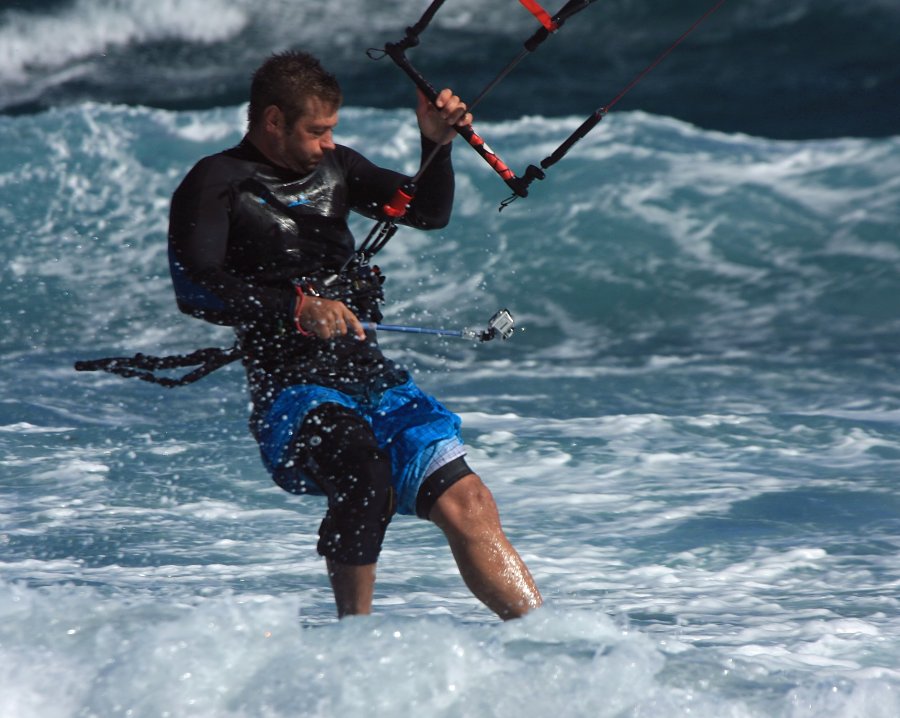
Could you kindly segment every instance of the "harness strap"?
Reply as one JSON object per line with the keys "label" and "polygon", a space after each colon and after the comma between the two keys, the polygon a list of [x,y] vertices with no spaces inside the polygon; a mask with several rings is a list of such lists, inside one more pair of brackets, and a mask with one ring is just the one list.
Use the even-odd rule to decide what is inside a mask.
{"label": "harness strap", "polygon": [[[78,371],[104,371],[124,377],[132,377],[169,388],[186,385],[197,381],[208,374],[240,358],[242,353],[237,343],[227,349],[213,347],[201,349],[185,355],[157,356],[150,356],[139,353],[131,357],[111,357],[92,360],[77,361],[73,367]],[[200,365],[181,377],[173,378],[157,376],[154,372],[170,369],[186,367]]]}

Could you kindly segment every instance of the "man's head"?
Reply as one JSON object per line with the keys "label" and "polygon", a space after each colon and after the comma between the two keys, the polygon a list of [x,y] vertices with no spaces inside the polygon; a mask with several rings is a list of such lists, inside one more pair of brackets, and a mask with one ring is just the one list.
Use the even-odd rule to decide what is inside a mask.
{"label": "man's head", "polygon": [[337,123],[337,115],[342,99],[340,87],[335,77],[324,69],[314,56],[298,51],[287,51],[272,56],[254,72],[248,110],[249,136],[261,151],[278,164],[303,173],[312,171],[326,152],[334,148],[332,132]]}
{"label": "man's head", "polygon": [[314,56],[300,51],[287,51],[270,56],[254,73],[251,86],[248,119],[251,128],[261,122],[266,108],[273,105],[278,107],[284,115],[288,124],[292,125],[308,111],[308,103],[311,98],[318,98],[324,106],[336,112],[342,101],[341,89],[335,76],[326,71]]}

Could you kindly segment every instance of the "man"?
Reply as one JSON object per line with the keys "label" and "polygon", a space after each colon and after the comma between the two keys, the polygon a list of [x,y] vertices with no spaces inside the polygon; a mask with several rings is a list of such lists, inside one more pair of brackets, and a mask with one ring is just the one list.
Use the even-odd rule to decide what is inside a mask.
{"label": "man", "polygon": [[[248,115],[248,131],[239,146],[198,161],[173,195],[168,249],[174,286],[181,311],[235,328],[254,404],[251,425],[267,469],[285,491],[327,495],[328,509],[319,531],[318,552],[325,557],[339,616],[370,613],[377,560],[387,526],[394,512],[417,515],[433,522],[444,531],[465,582],[477,597],[504,619],[519,616],[541,604],[541,597],[523,561],[505,537],[492,495],[465,461],[458,417],[416,387],[407,372],[381,354],[375,333],[362,325],[380,320],[381,275],[356,256],[347,221],[350,210],[374,216],[406,178],[376,166],[351,149],[335,144],[333,136],[342,97],[336,79],[307,53],[287,52],[271,56],[253,75]],[[464,102],[445,89],[432,105],[420,96],[417,111],[424,157],[440,147],[420,180],[403,222],[421,229],[443,228],[449,220],[454,184],[450,153],[454,125],[471,123]]]}

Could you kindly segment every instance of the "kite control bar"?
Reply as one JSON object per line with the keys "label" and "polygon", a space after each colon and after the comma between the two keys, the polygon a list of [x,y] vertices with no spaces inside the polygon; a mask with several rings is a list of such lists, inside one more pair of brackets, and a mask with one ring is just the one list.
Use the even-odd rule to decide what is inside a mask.
{"label": "kite control bar", "polygon": [[[455,127],[458,133],[488,164],[504,181],[514,192],[519,193],[517,179],[514,173],[490,147],[471,125]],[[413,81],[430,102],[434,103],[439,93],[429,81],[414,67],[405,55],[403,45],[399,43],[390,43],[385,46],[384,51]]]}
{"label": "kite control bar", "polygon": [[401,325],[379,324],[372,322],[363,323],[364,330],[372,330],[392,331],[456,337],[484,342],[499,337],[504,340],[510,339],[514,332],[514,319],[508,310],[502,309],[492,316],[484,330],[465,328],[458,330],[414,327]]}
{"label": "kite control bar", "polygon": [[[473,110],[488,93],[524,58],[539,47],[550,35],[560,29],[568,18],[590,5],[594,0],[570,0],[551,18],[535,0],[519,0],[539,21],[542,25],[524,44],[524,48],[478,95],[467,109]],[[434,0],[416,24],[407,28],[405,37],[398,42],[386,44],[383,50],[433,104],[439,94],[434,86],[411,64],[404,51],[419,44],[419,36],[426,28],[445,0]],[[530,166],[525,177],[520,179],[470,125],[455,128],[460,136],[471,146],[504,181],[517,197],[528,196],[528,187],[533,180],[543,178],[543,173]],[[374,50],[370,50],[369,55],[374,58],[378,56]]]}
{"label": "kite control bar", "polygon": [[[470,126],[456,127],[457,132],[476,150],[513,191],[513,195],[501,203],[501,209],[519,197],[527,197],[529,187],[534,180],[545,178],[545,170],[560,160],[570,149],[602,120],[615,104],[640,82],[703,22],[723,5],[726,0],[714,0],[714,4],[607,104],[600,107],[579,126],[557,149],[537,165],[530,164],[522,177],[518,177],[485,142],[483,138]],[[470,111],[525,57],[536,49],[552,34],[556,33],[569,18],[592,4],[596,0],[570,0],[552,17],[539,4],[537,0],[519,0],[534,15],[541,25],[524,44],[524,49],[485,87],[468,107]],[[386,54],[403,70],[430,101],[434,102],[438,93],[434,88],[406,57],[405,50],[419,45],[419,36],[427,27],[446,0],[433,0],[416,24],[406,28],[406,34],[400,42],[386,44],[381,55],[373,49],[368,53],[374,60]]]}

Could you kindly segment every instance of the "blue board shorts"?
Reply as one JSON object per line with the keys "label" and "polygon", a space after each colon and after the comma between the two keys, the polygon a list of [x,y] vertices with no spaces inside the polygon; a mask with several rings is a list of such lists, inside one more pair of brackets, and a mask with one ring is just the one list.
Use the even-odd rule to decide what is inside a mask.
{"label": "blue board shorts", "polygon": [[324,403],[334,403],[353,410],[365,419],[372,428],[379,447],[391,457],[392,481],[397,501],[397,513],[409,515],[416,515],[416,501],[421,485],[433,472],[466,453],[460,433],[461,419],[435,399],[421,391],[411,379],[403,384],[380,391],[345,392],[318,385],[296,385],[288,387],[280,393],[258,426],[257,437],[264,464],[273,477],[291,476],[292,482],[303,486],[305,493],[324,494],[314,481],[304,476],[300,467],[293,465],[290,448],[293,440],[299,433],[305,418],[310,411]]}

